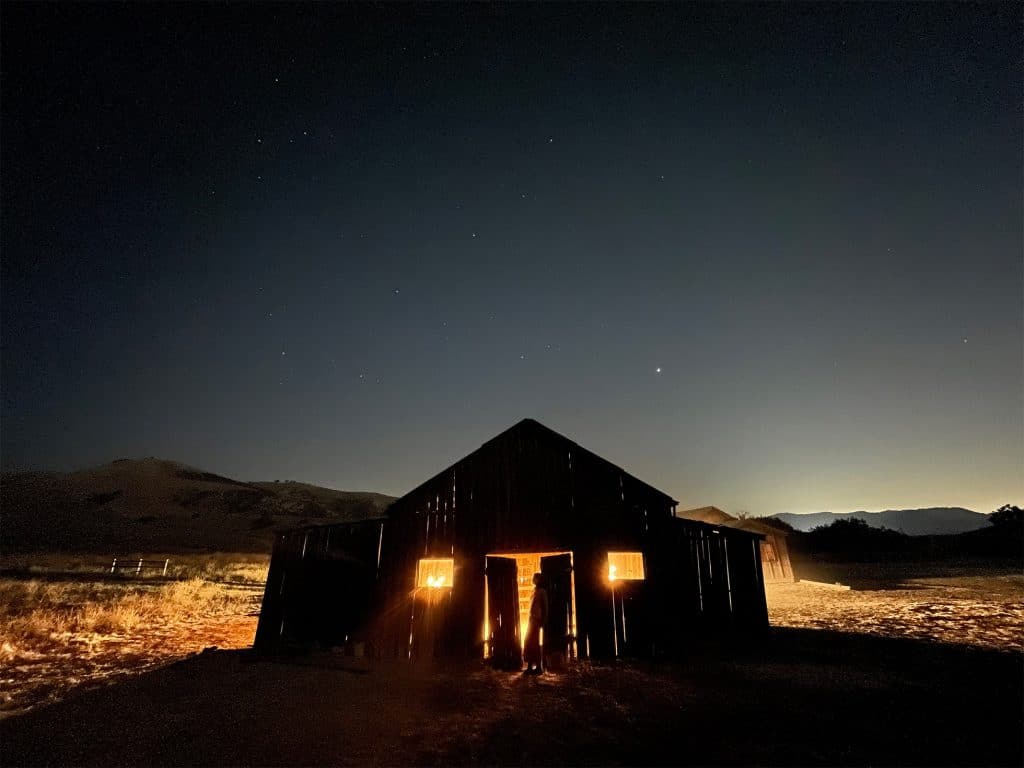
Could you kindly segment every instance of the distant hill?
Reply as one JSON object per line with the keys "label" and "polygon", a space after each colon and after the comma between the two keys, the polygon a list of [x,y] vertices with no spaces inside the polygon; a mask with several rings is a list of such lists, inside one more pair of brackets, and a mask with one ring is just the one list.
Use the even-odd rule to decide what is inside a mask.
{"label": "distant hill", "polygon": [[206,551],[269,552],[276,529],[323,521],[363,519],[380,515],[394,498],[378,493],[341,491],[295,482],[241,482],[172,461],[149,458],[140,460],[123,459],[96,468],[68,473],[45,472],[11,473],[0,476],[0,546],[4,552],[54,550],[108,553]]}
{"label": "distant hill", "polygon": [[990,524],[988,515],[957,507],[887,510],[876,512],[859,511],[851,513],[822,512],[805,514],[782,513],[771,516],[788,524],[798,531],[806,532],[820,526],[828,525],[839,519],[860,519],[875,528],[886,528],[913,536],[956,534],[987,528]]}

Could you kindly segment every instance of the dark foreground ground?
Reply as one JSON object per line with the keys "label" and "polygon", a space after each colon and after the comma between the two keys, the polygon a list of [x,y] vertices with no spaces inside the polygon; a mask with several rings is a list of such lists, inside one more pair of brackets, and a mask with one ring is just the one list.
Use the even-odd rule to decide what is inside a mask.
{"label": "dark foreground ground", "polygon": [[256,660],[246,651],[210,652],[100,689],[72,694],[66,701],[0,722],[0,763],[73,765],[382,765],[437,764],[588,765],[697,764],[1022,765],[1024,656],[1018,653],[809,630],[776,629],[760,641],[695,649],[688,662],[671,665],[632,664],[580,665],[569,674],[527,678],[491,671],[480,664],[429,668],[400,664],[377,664],[325,654],[270,661]]}

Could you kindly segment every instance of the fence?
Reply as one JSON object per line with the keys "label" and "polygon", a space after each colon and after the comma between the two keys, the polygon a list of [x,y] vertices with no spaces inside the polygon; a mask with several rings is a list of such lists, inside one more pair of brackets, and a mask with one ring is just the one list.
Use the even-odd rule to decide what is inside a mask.
{"label": "fence", "polygon": [[137,575],[141,575],[143,570],[161,570],[161,575],[166,576],[169,563],[169,559],[162,560],[130,559],[121,558],[121,559],[115,557],[110,567],[109,573],[113,574],[119,572],[133,572]]}

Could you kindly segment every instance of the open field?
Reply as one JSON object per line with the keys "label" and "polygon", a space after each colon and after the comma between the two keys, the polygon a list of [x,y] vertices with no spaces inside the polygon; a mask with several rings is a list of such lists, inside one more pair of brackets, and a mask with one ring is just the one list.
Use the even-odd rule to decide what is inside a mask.
{"label": "open field", "polygon": [[[150,551],[119,558],[124,562],[131,563],[138,558],[156,562],[169,560],[166,576],[147,567],[138,577],[127,571],[122,584],[155,583],[162,579],[171,580],[198,579],[216,583],[261,584],[265,581],[270,558],[269,554],[222,552],[191,553]],[[20,554],[16,553],[4,555],[2,574],[19,578],[34,577],[46,580],[61,579],[70,577],[86,579],[107,578],[113,558],[94,554],[36,553]]]}
{"label": "open field", "polygon": [[21,569],[0,580],[0,718],[41,704],[60,700],[73,689],[90,687],[167,664],[210,647],[243,648],[251,645],[266,572],[266,556],[176,556],[166,578],[154,575],[111,577],[98,573],[103,564],[83,557],[72,561],[41,557],[17,564]]}
{"label": "open field", "polygon": [[327,653],[261,661],[250,651],[210,652],[0,722],[5,764],[46,765],[648,765],[655,764],[864,765],[1020,765],[1022,757],[1022,655],[984,649],[811,630],[773,629],[763,637],[708,644],[679,664],[579,664],[568,674],[533,678],[487,670],[480,661],[440,667],[368,662]]}
{"label": "open field", "polygon": [[1005,650],[1024,651],[1024,577],[1019,568],[974,564],[927,563],[899,564],[858,563],[844,566],[833,564],[819,570],[818,575],[852,585],[852,591],[840,591],[800,584],[768,585],[766,590],[771,624],[775,626],[830,630],[974,645]]}
{"label": "open field", "polygon": [[[5,564],[18,578],[0,578],[0,717],[8,717],[40,705],[59,701],[77,690],[87,689],[175,662],[210,647],[241,649],[252,645],[268,559],[265,555],[172,555],[167,579],[151,576],[108,579],[100,573],[105,562],[94,557],[40,556],[5,559]],[[767,591],[772,626],[825,630],[966,644],[995,649],[1020,651],[1024,640],[1024,576],[1013,569],[973,564],[869,564],[827,565],[816,575],[842,579],[858,588],[845,593],[803,585],[770,585]]]}

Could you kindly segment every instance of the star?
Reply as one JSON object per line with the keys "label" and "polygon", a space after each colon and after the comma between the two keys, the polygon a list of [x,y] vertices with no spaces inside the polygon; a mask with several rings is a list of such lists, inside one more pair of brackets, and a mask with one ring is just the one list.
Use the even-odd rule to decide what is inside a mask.
{"label": "star", "polygon": [[477,233],[476,234],[475,232],[471,234],[472,238],[476,238],[477,237]]}
{"label": "star", "polygon": [[655,372],[656,374],[660,374],[662,371],[661,367],[656,367]]}
{"label": "star", "polygon": [[394,294],[397,295],[400,293],[399,289],[395,288],[393,291]]}
{"label": "star", "polygon": [[281,353],[282,356],[285,356],[287,352],[283,351]]}

